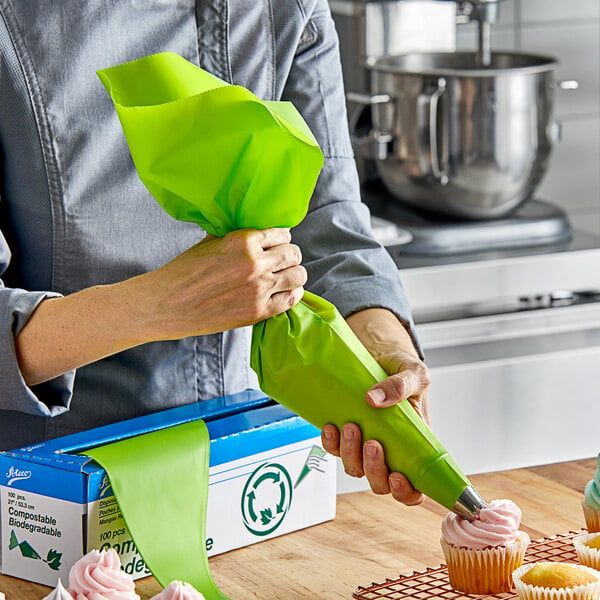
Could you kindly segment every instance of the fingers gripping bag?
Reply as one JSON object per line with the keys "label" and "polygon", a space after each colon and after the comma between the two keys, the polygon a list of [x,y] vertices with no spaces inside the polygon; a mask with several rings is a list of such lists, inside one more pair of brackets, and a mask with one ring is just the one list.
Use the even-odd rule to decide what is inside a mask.
{"label": "fingers gripping bag", "polygon": [[[218,237],[238,228],[295,227],[304,217],[323,162],[322,152],[305,122],[291,103],[261,101],[245,88],[226,83],[173,53],[160,53],[98,72],[115,105],[139,176],[161,207],[176,219],[194,222]],[[365,402],[365,391],[387,375],[360,342],[333,304],[307,291],[301,302],[287,311],[253,326],[251,366],[257,372],[262,391],[319,428],[330,422],[340,427],[348,421],[359,424],[365,438],[379,439],[384,446],[389,469],[403,472],[415,487],[450,509],[469,482],[408,401],[392,407],[375,409]]]}

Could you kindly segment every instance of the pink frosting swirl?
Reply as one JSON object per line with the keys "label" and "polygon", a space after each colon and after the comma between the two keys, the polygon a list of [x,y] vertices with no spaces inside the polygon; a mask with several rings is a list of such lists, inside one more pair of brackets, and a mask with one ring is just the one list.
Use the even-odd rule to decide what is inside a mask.
{"label": "pink frosting swirl", "polygon": [[502,499],[492,501],[484,508],[480,510],[478,515],[472,522],[453,513],[449,513],[445,518],[442,524],[442,534],[444,539],[453,546],[469,548],[476,550],[503,545],[518,538],[520,534],[519,529],[522,513],[516,504],[509,500]]}
{"label": "pink frosting swirl", "polygon": [[205,597],[192,586],[190,584],[179,581],[174,581],[160,593],[154,596],[151,600],[205,600]]}
{"label": "pink frosting swirl", "polygon": [[140,596],[135,593],[135,584],[131,576],[121,569],[119,554],[112,548],[108,550],[93,550],[79,560],[71,567],[69,575],[69,591],[76,600],[140,600]]}

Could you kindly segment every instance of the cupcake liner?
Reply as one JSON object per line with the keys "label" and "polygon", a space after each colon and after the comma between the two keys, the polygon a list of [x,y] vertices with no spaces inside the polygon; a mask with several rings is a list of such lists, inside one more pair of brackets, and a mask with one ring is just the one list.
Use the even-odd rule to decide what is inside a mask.
{"label": "cupcake liner", "polygon": [[441,544],[445,558],[451,587],[455,590],[471,594],[495,594],[509,591],[513,588],[512,572],[522,564],[524,555],[530,539],[526,533],[520,531],[520,537],[514,541],[501,546],[487,548],[479,550],[453,546],[441,538]]}
{"label": "cupcake liner", "polygon": [[596,532],[597,533],[590,533],[578,536],[573,539],[573,544],[580,563],[600,571],[600,549],[590,547],[586,545],[586,542],[599,536],[600,534]]}
{"label": "cupcake liner", "polygon": [[596,532],[600,532],[600,510],[590,506],[583,499],[582,506],[588,532],[592,533]]}
{"label": "cupcake liner", "polygon": [[540,562],[536,563],[529,563],[516,569],[512,576],[515,588],[520,600],[597,600],[600,596],[600,573],[592,568],[582,565],[571,563],[573,567],[589,572],[598,577],[596,582],[571,588],[551,588],[531,585],[522,582],[521,577],[536,564],[556,564],[551,562]]}

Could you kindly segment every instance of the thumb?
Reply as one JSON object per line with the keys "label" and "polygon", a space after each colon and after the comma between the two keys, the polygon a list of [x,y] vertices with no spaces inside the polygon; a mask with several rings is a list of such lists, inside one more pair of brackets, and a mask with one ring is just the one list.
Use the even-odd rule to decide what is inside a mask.
{"label": "thumb", "polygon": [[368,403],[375,407],[383,407],[391,406],[418,393],[420,387],[413,376],[410,371],[405,371],[389,376],[384,380],[375,385],[367,392],[366,396]]}

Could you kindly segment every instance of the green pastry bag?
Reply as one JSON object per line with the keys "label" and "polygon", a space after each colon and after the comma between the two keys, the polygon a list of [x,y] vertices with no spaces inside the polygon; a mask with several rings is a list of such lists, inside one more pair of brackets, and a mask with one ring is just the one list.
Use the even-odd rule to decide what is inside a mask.
{"label": "green pastry bag", "polygon": [[227,600],[214,583],[210,572],[205,545],[205,531],[208,484],[210,440],[205,423],[201,419],[129,438],[84,451],[106,470],[126,524],[145,563],[163,587],[175,580],[182,580],[192,585],[209,600]]}
{"label": "green pastry bag", "polygon": [[293,227],[303,219],[323,161],[323,156],[310,130],[292,104],[288,102],[262,102],[244,87],[229,85],[174,53],[164,52],[100,71],[98,75],[112,98],[140,178],[164,210],[176,219],[196,223],[209,233],[218,236],[243,228]]}
{"label": "green pastry bag", "polygon": [[[386,373],[356,337],[345,320],[331,303],[306,291],[302,300],[292,309],[256,324],[253,328],[251,363],[258,376],[261,389],[270,396],[319,428],[331,422],[340,428],[347,422],[359,423],[364,439],[378,439],[384,447],[387,465],[390,470],[404,473],[415,487],[450,510],[462,492],[470,484],[458,466],[408,401],[385,408],[374,408],[365,401],[366,392],[374,385],[387,377]],[[277,344],[272,341],[281,339],[286,343]]]}
{"label": "green pastry bag", "polygon": [[[243,87],[228,85],[176,55],[165,52],[98,72],[115,105],[140,179],[166,211],[177,219],[195,222],[214,235],[221,235],[238,228],[292,227],[300,223],[306,212],[324,158],[308,127],[290,103],[262,102]],[[366,390],[387,376],[353,333],[334,306],[307,291],[302,302],[291,309],[254,326],[250,363],[257,373],[263,391],[316,426],[354,422],[360,426],[365,437],[382,441],[390,469],[403,472],[415,487],[450,510],[469,482],[408,401],[387,409],[374,409],[365,402]]]}

